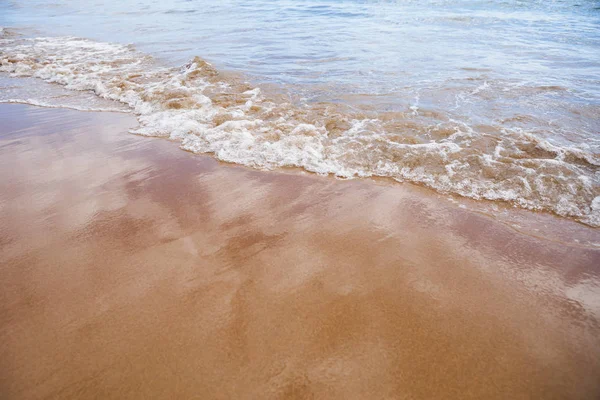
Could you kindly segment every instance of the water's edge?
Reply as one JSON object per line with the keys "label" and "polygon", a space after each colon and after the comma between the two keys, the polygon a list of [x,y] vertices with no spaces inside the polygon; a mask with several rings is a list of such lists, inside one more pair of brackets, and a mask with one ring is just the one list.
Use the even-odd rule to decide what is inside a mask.
{"label": "water's edge", "polygon": [[[285,96],[266,94],[258,87],[219,71],[198,56],[180,68],[165,67],[149,56],[138,52],[134,47],[70,37],[26,38],[6,28],[0,40],[0,71],[14,77],[37,78],[79,92],[92,93],[97,97],[127,105],[125,110],[112,107],[110,111],[133,111],[141,125],[131,133],[149,136],[167,137],[181,142],[182,149],[196,153],[210,153],[220,160],[262,169],[296,167],[320,174],[331,174],[342,178],[365,177],[382,177],[422,184],[443,193],[453,193],[470,198],[505,201],[530,210],[549,211],[595,227],[600,226],[600,193],[598,181],[600,161],[597,154],[582,147],[560,146],[524,130],[487,126],[473,126],[448,118],[436,122],[426,118],[413,118],[420,111],[382,113],[359,110],[333,103],[293,103]],[[40,105],[53,105],[32,99],[1,98],[6,102],[25,102]],[[78,103],[78,109],[86,110],[85,106]],[[89,107],[90,111],[103,107]]]}

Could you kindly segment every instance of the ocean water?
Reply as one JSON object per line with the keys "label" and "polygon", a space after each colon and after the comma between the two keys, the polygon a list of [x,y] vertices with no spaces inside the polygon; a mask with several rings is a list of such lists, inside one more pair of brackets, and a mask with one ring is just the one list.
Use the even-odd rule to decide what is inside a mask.
{"label": "ocean water", "polygon": [[184,150],[212,154],[219,159],[259,168],[298,167],[313,172],[347,178],[377,176],[426,185],[437,190],[473,198],[507,202],[525,208],[555,213],[596,227],[600,226],[600,2],[596,0],[563,1],[471,0],[324,1],[320,0],[224,1],[174,0],[152,1],[73,1],[3,0],[0,5],[0,101],[89,110],[105,110],[136,113],[140,124],[132,133],[176,139]]}

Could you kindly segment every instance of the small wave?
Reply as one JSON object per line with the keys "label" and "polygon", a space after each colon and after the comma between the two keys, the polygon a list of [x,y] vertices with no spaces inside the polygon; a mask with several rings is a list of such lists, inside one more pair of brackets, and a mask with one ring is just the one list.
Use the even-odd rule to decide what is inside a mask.
{"label": "small wave", "polygon": [[26,104],[40,107],[53,108],[63,108],[75,110],[79,111],[96,112],[108,112],[127,113],[131,113],[131,110],[124,110],[121,108],[93,107],[89,107],[84,105],[75,105],[57,102],[42,101],[35,99],[0,99],[0,103],[13,104]]}
{"label": "small wave", "polygon": [[[131,46],[97,42],[71,37],[37,38],[5,38],[0,44],[0,70],[16,77],[34,77],[75,90],[92,92],[98,96],[126,104],[137,116],[140,125],[132,133],[149,136],[167,137],[180,142],[182,149],[196,153],[210,153],[221,160],[263,169],[297,167],[320,174],[330,174],[344,178],[378,176],[422,184],[443,192],[451,192],[476,199],[503,200],[528,209],[549,211],[594,226],[600,226],[599,156],[584,147],[562,147],[551,143],[532,132],[500,126],[477,129],[464,122],[448,119],[432,123],[422,118],[420,105],[405,113],[379,114],[353,111],[336,104],[320,103],[300,105],[290,103],[285,96],[267,95],[258,88],[218,71],[199,56],[180,68],[164,68],[150,57],[138,52]],[[488,87],[485,81],[476,91],[487,91]]]}
{"label": "small wave", "polygon": [[172,9],[164,12],[166,14],[193,14],[197,12],[198,11],[193,9],[185,10],[176,9]]}

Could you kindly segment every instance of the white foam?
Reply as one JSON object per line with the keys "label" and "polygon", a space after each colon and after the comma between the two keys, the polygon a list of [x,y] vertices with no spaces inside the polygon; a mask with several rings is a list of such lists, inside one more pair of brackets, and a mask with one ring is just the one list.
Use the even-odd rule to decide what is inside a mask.
{"label": "white foam", "polygon": [[[181,68],[164,68],[129,46],[62,37],[9,40],[1,45],[0,70],[16,76],[34,77],[78,91],[90,91],[99,97],[127,104],[137,116],[140,126],[131,132],[142,135],[167,137],[181,142],[182,149],[197,153],[211,153],[221,160],[259,168],[298,167],[320,174],[331,174],[344,178],[378,176],[420,183],[443,192],[451,192],[476,199],[504,200],[532,210],[548,210],[600,227],[600,211],[597,167],[600,163],[598,156],[583,148],[557,146],[527,131],[498,129],[498,134],[480,133],[464,122],[451,120],[432,126],[421,126],[424,136],[441,129],[454,133],[437,141],[421,142],[405,138],[402,132],[388,131],[379,119],[364,119],[335,111],[297,107],[265,98],[260,90],[221,78],[211,65],[197,58]],[[341,122],[341,131],[329,130],[328,121],[332,118]],[[418,118],[418,95],[411,110]],[[479,92],[489,89],[486,82],[474,91]],[[30,104],[37,100],[27,99]]]}
{"label": "white foam", "polygon": [[125,110],[121,108],[117,107],[113,108],[107,107],[90,107],[83,105],[76,105],[64,103],[56,102],[51,102],[43,101],[35,99],[15,99],[11,98],[9,99],[0,99],[0,103],[15,104],[26,104],[40,107],[53,108],[63,108],[75,110],[79,111],[96,112],[108,112],[129,113],[133,112],[130,110]]}

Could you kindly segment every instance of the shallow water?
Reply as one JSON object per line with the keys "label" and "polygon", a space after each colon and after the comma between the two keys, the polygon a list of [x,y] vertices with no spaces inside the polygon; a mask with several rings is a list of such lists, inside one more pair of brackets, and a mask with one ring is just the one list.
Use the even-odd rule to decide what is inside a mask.
{"label": "shallow water", "polygon": [[[403,1],[127,1],[79,2],[13,1],[0,4],[0,26],[8,27],[0,44],[1,70],[24,79],[17,82],[2,75],[0,100],[47,105],[64,105],[74,108],[130,110],[138,114],[141,126],[137,133],[179,139],[186,150],[213,153],[220,159],[261,168],[296,166],[315,172],[345,177],[381,176],[424,184],[433,188],[478,199],[503,200],[531,209],[551,211],[596,226],[600,225],[600,11],[598,1]],[[65,85],[70,89],[85,90],[126,105],[109,104],[77,91],[77,98],[55,85],[42,86],[30,76]],[[190,62],[196,55],[214,64],[216,70],[200,61]],[[65,35],[87,38],[95,42],[64,39]],[[23,39],[44,36],[60,37],[45,41]],[[241,78],[221,71],[241,72]]]}

